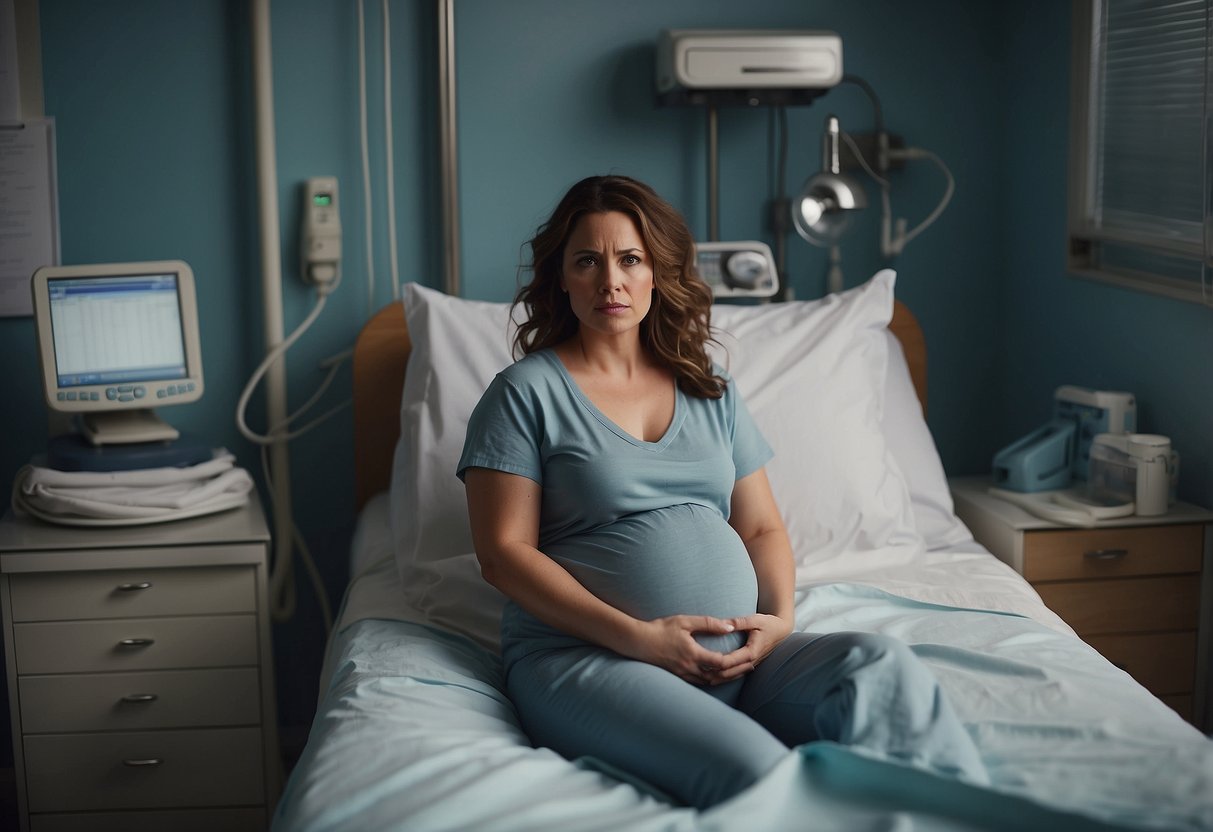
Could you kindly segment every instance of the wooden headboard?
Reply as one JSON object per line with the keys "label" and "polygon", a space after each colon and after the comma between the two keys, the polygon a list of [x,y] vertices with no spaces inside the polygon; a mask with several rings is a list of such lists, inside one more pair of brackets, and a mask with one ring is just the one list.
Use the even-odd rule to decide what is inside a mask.
{"label": "wooden headboard", "polygon": [[[355,344],[353,362],[354,445],[356,489],[356,505],[359,510],[373,495],[389,486],[395,446],[399,435],[400,400],[411,343],[405,320],[403,303],[395,302],[381,309],[362,329]],[[902,345],[920,403],[926,409],[927,369],[925,340],[916,318],[905,305],[897,300],[890,328]]]}

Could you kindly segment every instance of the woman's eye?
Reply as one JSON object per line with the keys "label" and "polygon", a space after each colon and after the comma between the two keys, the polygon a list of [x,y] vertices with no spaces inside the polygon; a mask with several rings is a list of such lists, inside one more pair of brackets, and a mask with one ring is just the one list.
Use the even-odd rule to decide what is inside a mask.
{"label": "woman's eye", "polygon": [[639,256],[632,254],[624,256],[623,261],[624,265],[638,265],[641,261]]}
{"label": "woman's eye", "polygon": [[576,261],[576,264],[580,267],[585,268],[592,267],[596,262],[596,258],[589,256],[583,256]]}

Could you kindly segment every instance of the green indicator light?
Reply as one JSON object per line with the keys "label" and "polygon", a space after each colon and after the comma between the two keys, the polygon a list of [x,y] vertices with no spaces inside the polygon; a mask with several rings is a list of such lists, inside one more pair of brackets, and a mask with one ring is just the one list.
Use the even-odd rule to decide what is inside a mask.
{"label": "green indicator light", "polygon": [[332,198],[331,194],[325,193],[318,193],[313,196],[313,205],[320,207],[329,207],[332,203]]}

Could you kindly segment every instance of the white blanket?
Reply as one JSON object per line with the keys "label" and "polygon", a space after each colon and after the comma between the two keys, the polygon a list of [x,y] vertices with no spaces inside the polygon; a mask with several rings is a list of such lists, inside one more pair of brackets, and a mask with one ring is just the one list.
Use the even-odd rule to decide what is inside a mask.
{"label": "white blanket", "polygon": [[21,468],[15,479],[12,498],[14,512],[31,515],[50,522],[73,525],[113,525],[158,522],[206,514],[246,504],[254,483],[246,470],[235,466],[235,457],[225,449],[216,449],[212,459],[192,466],[105,472],[66,472],[31,464]]}

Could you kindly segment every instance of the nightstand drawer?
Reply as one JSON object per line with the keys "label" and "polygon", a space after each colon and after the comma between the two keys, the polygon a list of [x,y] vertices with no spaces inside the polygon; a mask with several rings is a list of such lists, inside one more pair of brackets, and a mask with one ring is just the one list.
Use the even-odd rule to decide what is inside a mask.
{"label": "nightstand drawer", "polygon": [[1195,630],[1198,624],[1200,600],[1200,575],[1180,575],[1161,577],[1092,581],[1046,583],[1034,585],[1046,605],[1060,616],[1080,635],[1178,630]]}
{"label": "nightstand drawer", "polygon": [[159,808],[258,805],[265,801],[262,759],[262,733],[256,728],[106,734],[41,735],[24,737],[30,812],[60,812],[134,808]]}
{"label": "nightstand drawer", "polygon": [[178,669],[256,665],[259,659],[257,644],[256,619],[253,614],[209,617],[160,618],[106,621],[25,623],[14,626],[16,664],[19,675]]}
{"label": "nightstand drawer", "polygon": [[1172,526],[1034,531],[1024,535],[1024,577],[1033,582],[1042,581],[1201,572],[1203,551],[1203,526],[1194,524]]}
{"label": "nightstand drawer", "polygon": [[1123,669],[1155,695],[1189,693],[1194,689],[1197,637],[1196,632],[1178,632],[1135,635],[1088,636],[1085,640],[1110,661]]}
{"label": "nightstand drawer", "polygon": [[255,667],[111,674],[31,676],[19,677],[18,686],[22,703],[21,729],[24,734],[252,725],[260,723],[259,673]]}
{"label": "nightstand drawer", "polygon": [[256,610],[256,587],[253,568],[226,565],[225,567],[99,571],[89,572],[16,574],[9,578],[13,621],[49,621],[177,615],[252,612]]}

